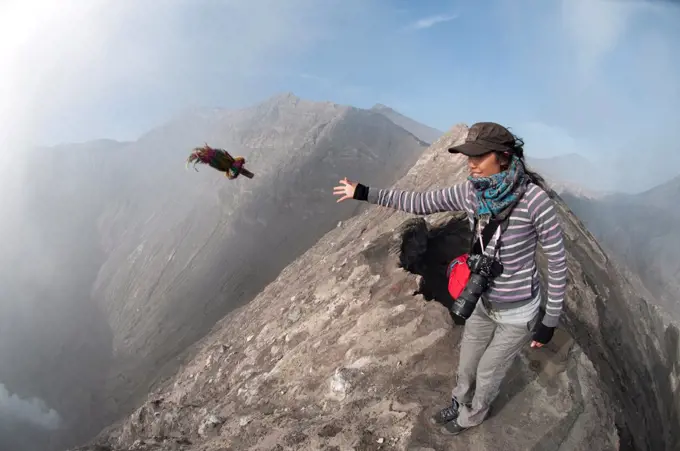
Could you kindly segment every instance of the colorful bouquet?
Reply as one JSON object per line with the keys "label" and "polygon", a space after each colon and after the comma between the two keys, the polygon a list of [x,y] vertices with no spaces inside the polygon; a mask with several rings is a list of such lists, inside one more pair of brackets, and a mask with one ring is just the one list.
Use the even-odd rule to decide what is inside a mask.
{"label": "colorful bouquet", "polygon": [[213,148],[206,144],[206,146],[194,148],[187,160],[187,168],[190,163],[193,163],[195,171],[197,163],[206,164],[219,171],[224,172],[226,177],[230,179],[234,179],[241,175],[252,179],[255,175],[244,167],[246,160],[242,157],[232,157],[226,150]]}

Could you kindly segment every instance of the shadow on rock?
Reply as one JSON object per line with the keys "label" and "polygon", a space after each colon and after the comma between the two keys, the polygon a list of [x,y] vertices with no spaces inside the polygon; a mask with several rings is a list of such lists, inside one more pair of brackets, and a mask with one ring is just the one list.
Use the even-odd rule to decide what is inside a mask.
{"label": "shadow on rock", "polygon": [[[419,289],[417,294],[422,294],[426,300],[439,302],[450,312],[453,300],[448,291],[446,274],[448,266],[453,259],[468,251],[471,237],[471,232],[464,215],[457,214],[453,216],[449,215],[433,223],[429,228],[423,219],[418,218],[407,221],[403,227],[403,239],[400,260],[401,266],[412,273],[422,276]],[[465,320],[450,313],[455,324],[464,326]]]}

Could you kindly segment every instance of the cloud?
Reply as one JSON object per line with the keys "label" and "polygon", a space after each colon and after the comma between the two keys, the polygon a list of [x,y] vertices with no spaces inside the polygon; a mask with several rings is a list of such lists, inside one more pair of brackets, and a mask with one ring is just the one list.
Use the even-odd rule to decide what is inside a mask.
{"label": "cloud", "polygon": [[[573,116],[580,116],[581,126],[587,121],[601,130],[629,145],[638,133],[649,143],[648,133],[641,131],[653,126],[663,130],[662,124],[668,121],[668,126],[680,119],[680,111],[676,108],[680,98],[678,83],[680,72],[680,58],[673,51],[678,34],[669,27],[673,17],[680,20],[680,10],[676,6],[665,2],[593,0],[562,0],[562,15],[567,49],[571,54],[572,69],[567,71],[560,81],[567,107],[571,110]],[[625,135],[618,132],[623,124],[628,124],[629,129]]]}
{"label": "cloud", "polygon": [[302,79],[316,84],[324,88],[332,88],[335,83],[332,79],[310,73],[304,72],[297,75]]}
{"label": "cloud", "polygon": [[343,22],[369,7],[359,0],[320,2],[312,0],[255,0],[244,2],[233,0],[169,0],[158,2],[151,0],[90,1],[60,0],[58,9],[51,0],[7,0],[0,3],[0,69],[3,79],[0,90],[0,139],[23,140],[38,144],[52,144],[77,135],[79,140],[109,137],[132,139],[185,107],[245,104],[262,95],[262,86],[277,75],[280,68],[292,65],[311,49],[324,44],[330,36],[337,35]]}
{"label": "cloud", "polygon": [[590,78],[603,62],[610,52],[616,49],[627,30],[631,18],[640,7],[639,3],[605,0],[562,0],[561,7],[562,23],[582,77]]}
{"label": "cloud", "polygon": [[560,126],[547,124],[542,122],[534,121],[519,124],[516,131],[525,142],[525,146],[528,156],[539,158],[551,157],[568,154],[578,154],[592,158],[593,154],[592,149],[588,148],[586,143],[581,142]]}
{"label": "cloud", "polygon": [[0,383],[0,418],[4,416],[21,421],[49,430],[55,430],[60,427],[61,420],[59,415],[55,410],[50,408],[41,400],[37,398],[23,399],[14,394],[10,394],[2,383]]}
{"label": "cloud", "polygon": [[496,17],[510,18],[504,35],[511,44],[516,65],[512,70],[523,78],[517,91],[526,101],[516,114],[518,131],[525,134],[531,155],[577,152],[599,160],[605,167],[612,168],[605,177],[620,190],[635,191],[646,188],[679,174],[680,156],[669,143],[680,142],[680,128],[675,126],[680,120],[680,54],[673,51],[680,36],[677,24],[680,19],[680,4],[670,2],[635,0],[568,0],[540,3],[508,0],[500,2]]}
{"label": "cloud", "polygon": [[408,26],[409,29],[418,30],[427,29],[439,24],[452,21],[458,18],[458,14],[453,14],[449,15],[436,15],[422,18],[414,22]]}
{"label": "cloud", "polygon": [[[80,55],[84,60],[90,59],[101,41],[102,34],[106,35],[106,26],[101,29],[102,33],[97,33],[93,26],[96,8],[102,6],[102,1],[94,0],[83,7],[71,0],[66,0],[60,3],[61,8],[57,8],[53,2],[37,0],[27,1],[11,0],[0,6],[0,71],[3,75],[3,82],[0,86],[0,96],[3,100],[0,110],[0,140],[4,143],[22,134],[28,134],[37,112],[49,108],[50,96],[41,96],[46,87],[59,88],[63,81],[77,75],[78,69],[86,69],[80,65],[71,66],[67,63],[76,63],[74,55]],[[96,75],[97,66],[89,68],[90,77],[79,75],[77,84],[86,83]],[[54,90],[53,97],[59,97],[58,90]],[[116,26],[115,16],[110,18]],[[77,28],[71,25],[78,22]]]}

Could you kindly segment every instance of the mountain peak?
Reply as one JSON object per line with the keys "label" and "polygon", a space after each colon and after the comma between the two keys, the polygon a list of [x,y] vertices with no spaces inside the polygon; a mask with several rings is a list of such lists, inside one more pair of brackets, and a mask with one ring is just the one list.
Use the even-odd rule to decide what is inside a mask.
{"label": "mountain peak", "polygon": [[395,111],[390,107],[381,103],[377,103],[371,107],[371,110],[380,111]]}
{"label": "mountain peak", "polygon": [[280,104],[285,104],[296,103],[301,99],[294,94],[294,93],[290,91],[285,91],[287,92],[282,92],[274,95],[269,98],[265,103]]}
{"label": "mountain peak", "polygon": [[443,133],[443,132],[418,122],[411,118],[406,116],[390,107],[380,103],[376,103],[370,110],[378,114],[381,114],[397,125],[401,127],[428,144],[434,143]]}

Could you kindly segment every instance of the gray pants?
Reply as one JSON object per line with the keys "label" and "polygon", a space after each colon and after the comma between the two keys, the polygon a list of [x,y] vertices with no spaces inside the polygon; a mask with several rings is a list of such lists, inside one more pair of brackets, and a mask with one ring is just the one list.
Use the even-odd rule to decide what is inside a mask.
{"label": "gray pants", "polygon": [[531,339],[530,325],[514,325],[500,324],[493,321],[481,307],[481,300],[465,325],[461,345],[456,388],[452,392],[452,397],[458,401],[460,405],[458,424],[464,427],[471,427],[476,426],[483,422],[487,415],[491,404],[498,394],[501,383],[513,361],[515,357]]}

